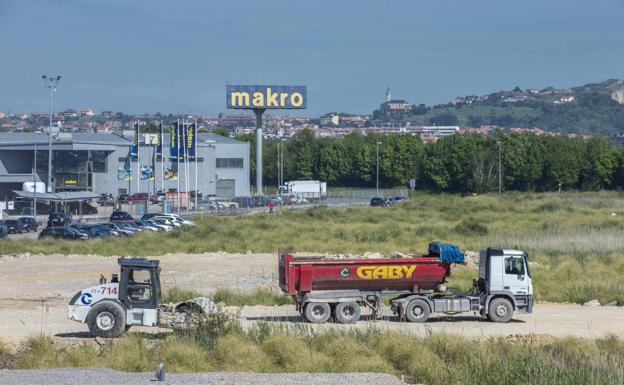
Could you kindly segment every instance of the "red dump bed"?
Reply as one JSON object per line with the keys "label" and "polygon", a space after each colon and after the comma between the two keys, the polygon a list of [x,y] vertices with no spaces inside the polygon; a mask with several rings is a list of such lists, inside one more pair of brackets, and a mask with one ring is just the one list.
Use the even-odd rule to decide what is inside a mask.
{"label": "red dump bed", "polygon": [[333,259],[318,257],[295,257],[290,254],[279,252],[278,256],[279,260],[279,283],[282,290],[290,296],[315,290],[360,290],[364,291],[405,290],[413,291],[434,289],[450,275],[450,263],[440,261],[438,257],[426,256],[410,258],[352,259]]}

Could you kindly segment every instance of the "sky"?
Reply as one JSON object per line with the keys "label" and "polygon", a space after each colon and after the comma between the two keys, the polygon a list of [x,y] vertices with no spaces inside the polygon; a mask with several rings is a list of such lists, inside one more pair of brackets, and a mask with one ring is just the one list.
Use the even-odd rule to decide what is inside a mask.
{"label": "sky", "polygon": [[214,115],[225,112],[225,84],[267,84],[308,85],[308,109],[301,114],[314,117],[327,112],[371,113],[382,102],[388,85],[393,98],[430,105],[449,101],[456,96],[485,94],[518,86],[522,88],[566,87],[624,77],[624,2],[620,0],[532,0],[512,1],[490,0],[298,0],[238,1],[201,0],[0,0],[0,111],[19,112],[47,111],[49,100],[40,75],[46,74],[63,76],[55,97],[55,111],[68,108],[121,111],[127,113],[182,113]]}

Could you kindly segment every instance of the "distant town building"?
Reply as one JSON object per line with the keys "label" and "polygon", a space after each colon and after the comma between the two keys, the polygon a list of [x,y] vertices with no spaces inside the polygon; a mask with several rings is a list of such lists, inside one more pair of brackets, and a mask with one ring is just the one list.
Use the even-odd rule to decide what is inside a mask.
{"label": "distant town building", "polygon": [[107,118],[112,117],[113,113],[113,111],[109,110],[104,110],[101,112],[101,116]]}
{"label": "distant town building", "polygon": [[80,116],[82,116],[91,117],[95,115],[94,111],[90,109],[85,109],[80,111]]}

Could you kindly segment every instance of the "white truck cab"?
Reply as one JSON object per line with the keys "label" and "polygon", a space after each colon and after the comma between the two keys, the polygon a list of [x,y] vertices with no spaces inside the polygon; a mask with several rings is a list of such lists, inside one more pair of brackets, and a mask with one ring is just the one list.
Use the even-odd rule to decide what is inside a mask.
{"label": "white truck cab", "polygon": [[494,313],[504,317],[508,310],[500,306],[496,307],[493,300],[497,298],[507,299],[512,305],[516,312],[523,313],[531,313],[533,306],[533,286],[526,252],[518,250],[510,249],[487,248],[480,251],[478,288],[481,296],[485,314]]}

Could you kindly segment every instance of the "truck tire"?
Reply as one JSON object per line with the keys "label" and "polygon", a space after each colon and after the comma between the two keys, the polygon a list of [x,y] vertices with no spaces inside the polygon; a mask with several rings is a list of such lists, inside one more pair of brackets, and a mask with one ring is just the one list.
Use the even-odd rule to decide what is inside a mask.
{"label": "truck tire", "polygon": [[331,308],[329,304],[324,302],[310,302],[305,305],[304,316],[305,320],[311,323],[324,323],[328,321],[331,315]]}
{"label": "truck tire", "polygon": [[419,299],[412,299],[407,305],[405,309],[405,313],[406,319],[410,322],[421,323],[426,322],[430,314],[430,310],[429,305],[425,300]]}
{"label": "truck tire", "polygon": [[488,318],[494,322],[505,323],[509,322],[512,318],[513,314],[513,307],[510,301],[504,298],[496,298],[490,302],[488,313]]}
{"label": "truck tire", "polygon": [[335,312],[335,317],[336,321],[342,324],[351,324],[355,323],[359,320],[361,312],[360,305],[356,302],[341,302],[336,305]]}
{"label": "truck tire", "polygon": [[90,332],[94,337],[113,338],[119,337],[126,331],[125,312],[121,305],[117,303],[109,301],[105,301],[94,305],[87,315],[87,324]]}

